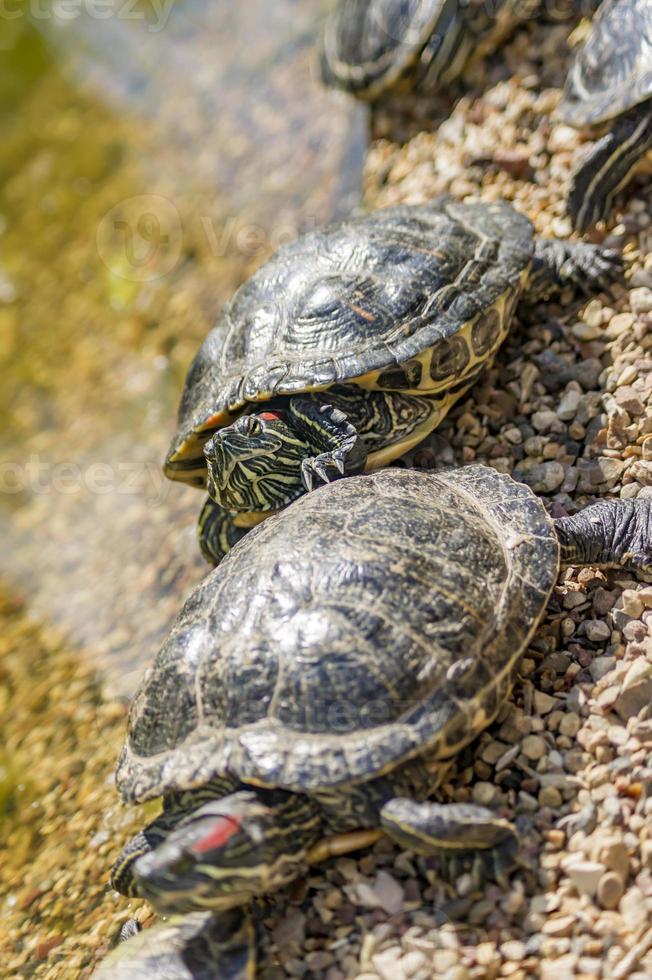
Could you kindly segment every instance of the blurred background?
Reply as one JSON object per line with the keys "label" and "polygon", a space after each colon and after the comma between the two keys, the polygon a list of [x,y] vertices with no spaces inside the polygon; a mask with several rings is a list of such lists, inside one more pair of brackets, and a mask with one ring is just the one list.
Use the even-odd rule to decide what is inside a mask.
{"label": "blurred background", "polygon": [[109,889],[108,872],[118,849],[144,816],[120,807],[112,776],[124,732],[128,699],[189,590],[208,571],[196,547],[196,525],[203,494],[165,480],[160,466],[172,435],[183,378],[196,349],[234,289],[283,242],[358,205],[366,130],[365,113],[351,100],[325,91],[317,81],[315,45],[325,4],[320,0],[249,0],[242,4],[196,0],[1,0],[0,5],[0,891],[0,977],[88,978],[130,916],[149,917],[145,903],[126,902]]}
{"label": "blurred background", "polygon": [[130,694],[144,662],[150,661],[182,597],[205,570],[194,540],[202,494],[165,481],[161,471],[185,371],[198,345],[234,288],[283,242],[356,206],[367,130],[363,108],[323,89],[317,81],[315,45],[325,0],[249,0],[243,4],[189,0],[127,3],[123,0],[6,0],[0,13],[0,116],[2,131],[0,183],[0,578],[7,593],[23,602],[26,615],[54,624],[85,660],[100,668],[111,692]]}

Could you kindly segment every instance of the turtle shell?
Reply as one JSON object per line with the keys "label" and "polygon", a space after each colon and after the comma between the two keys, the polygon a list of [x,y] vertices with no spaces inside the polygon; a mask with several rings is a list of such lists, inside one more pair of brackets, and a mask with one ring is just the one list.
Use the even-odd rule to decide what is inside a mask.
{"label": "turtle shell", "polygon": [[605,0],[597,13],[588,39],[577,55],[569,73],[559,113],[565,120],[577,126],[601,123],[617,116],[652,96],[652,3],[648,0]]}
{"label": "turtle shell", "polygon": [[[528,272],[533,250],[533,230],[530,221],[506,203],[459,203],[443,196],[427,204],[397,206],[339,222],[308,234],[281,249],[235,293],[197,354],[187,376],[179,410],[178,430],[167,456],[166,472],[171,478],[201,483],[203,441],[217,428],[230,422],[248,403],[262,402],[277,396],[324,389],[339,383],[425,394],[444,389],[458,381],[472,362],[481,363],[502,332]],[[451,338],[472,322],[469,341]]]}
{"label": "turtle shell", "polygon": [[326,22],[322,44],[321,69],[323,80],[328,84],[371,99],[393,85],[412,63],[416,62],[425,46],[435,33],[443,35],[457,16],[457,0],[343,0]]}
{"label": "turtle shell", "polygon": [[518,660],[540,618],[558,573],[559,548],[554,528],[542,504],[528,488],[491,469],[476,465],[437,474],[391,468],[325,485],[250,532],[191,594],[132,704],[127,740],[118,765],[117,783],[125,800],[143,801],[171,790],[191,789],[224,775],[256,784],[310,793],[370,779],[427,750],[437,759],[453,755],[493,719],[508,693]]}

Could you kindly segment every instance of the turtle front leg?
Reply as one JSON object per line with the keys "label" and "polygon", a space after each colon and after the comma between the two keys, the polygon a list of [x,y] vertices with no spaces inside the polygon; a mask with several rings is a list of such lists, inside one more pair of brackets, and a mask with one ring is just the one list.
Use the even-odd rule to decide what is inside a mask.
{"label": "turtle front leg", "polygon": [[635,500],[605,499],[587,507],[574,516],[555,520],[555,527],[560,543],[562,565],[593,565],[607,567],[617,567],[652,574],[652,500]]}
{"label": "turtle front leg", "polygon": [[484,807],[468,804],[455,804],[417,803],[409,799],[395,798],[386,803],[380,811],[381,828],[400,846],[426,856],[435,855],[443,857],[448,867],[448,874],[453,877],[466,868],[470,870],[474,883],[477,887],[485,877],[494,879],[504,888],[507,884],[507,874],[514,867],[518,843],[515,830],[511,824]]}
{"label": "turtle front leg", "polygon": [[183,916],[176,916],[165,922],[144,930],[116,947],[93,973],[93,980],[149,980],[163,977],[167,980],[186,980],[190,977],[218,977],[222,980],[253,980],[256,973],[257,945],[254,927],[249,916],[240,910],[235,909],[218,915],[208,912],[196,912]]}
{"label": "turtle front leg", "polygon": [[218,565],[225,555],[247,532],[250,528],[238,526],[235,522],[235,516],[208,497],[205,502],[200,514],[198,524],[198,540],[202,555],[209,564]]}
{"label": "turtle front leg", "polygon": [[596,143],[573,175],[567,205],[567,209],[575,227],[581,231],[608,217],[612,209],[614,200],[619,191],[628,183],[645,153],[652,148],[652,100],[648,100],[617,119],[608,133]]}
{"label": "turtle front leg", "polygon": [[301,478],[306,490],[311,491],[317,484],[330,482],[341,477],[363,472],[367,457],[367,451],[360,435],[345,413],[317,397],[293,397],[290,402],[290,412],[308,445],[316,451],[316,455],[303,458],[301,465]]}
{"label": "turtle front leg", "polygon": [[302,480],[309,491],[317,480],[324,482],[386,464],[422,441],[439,423],[450,406],[462,392],[442,393],[428,397],[397,391],[366,390],[352,385],[335,387],[322,396],[318,394],[292,399],[291,409],[302,428],[302,435],[306,442],[321,449],[316,440],[321,438],[323,449],[317,456],[305,459],[302,466]]}
{"label": "turtle front leg", "polygon": [[600,289],[607,289],[612,282],[620,278],[622,273],[622,260],[617,251],[582,242],[572,242],[554,239],[538,238],[535,243],[535,251],[531,270],[524,297],[528,303],[539,301],[569,285],[574,287],[587,294]]}

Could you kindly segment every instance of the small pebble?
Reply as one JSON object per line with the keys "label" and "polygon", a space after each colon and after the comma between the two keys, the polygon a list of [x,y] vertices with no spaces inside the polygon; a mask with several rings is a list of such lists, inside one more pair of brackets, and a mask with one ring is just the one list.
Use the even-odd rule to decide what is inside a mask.
{"label": "small pebble", "polygon": [[539,760],[546,754],[547,748],[546,742],[542,737],[535,735],[531,735],[522,740],[521,749],[524,755],[529,759],[533,761]]}
{"label": "small pebble", "polygon": [[614,871],[609,871],[600,877],[597,889],[597,900],[601,907],[605,909],[613,909],[617,907],[624,893],[624,885],[622,879]]}
{"label": "small pebble", "polygon": [[595,894],[600,880],[606,869],[604,865],[598,862],[584,861],[580,861],[572,864],[567,868],[567,873],[573,884],[581,894],[585,894],[591,896]]}

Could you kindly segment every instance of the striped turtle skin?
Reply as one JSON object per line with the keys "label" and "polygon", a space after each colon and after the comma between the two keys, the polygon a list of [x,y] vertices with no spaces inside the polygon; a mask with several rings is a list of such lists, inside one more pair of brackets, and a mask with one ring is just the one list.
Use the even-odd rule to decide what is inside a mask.
{"label": "striped turtle skin", "polygon": [[652,147],[652,2],[648,0],[604,0],[597,13],[589,36],[575,58],[568,76],[559,113],[565,121],[576,127],[597,127],[609,124],[608,132],[595,144],[574,175],[567,207],[579,231],[609,216],[616,195],[628,182]]}
{"label": "striped turtle skin", "polygon": [[198,352],[188,372],[179,410],[178,428],[165,463],[166,476],[208,490],[209,497],[200,516],[200,544],[205,557],[215,565],[248,528],[322,483],[383,466],[414,447],[438,425],[449,409],[491,361],[507,333],[520,296],[531,301],[567,283],[590,289],[609,278],[616,269],[613,255],[593,246],[535,239],[530,221],[507,203],[457,202],[445,195],[422,205],[403,205],[340,221],[311,233],[282,248],[236,292]]}

